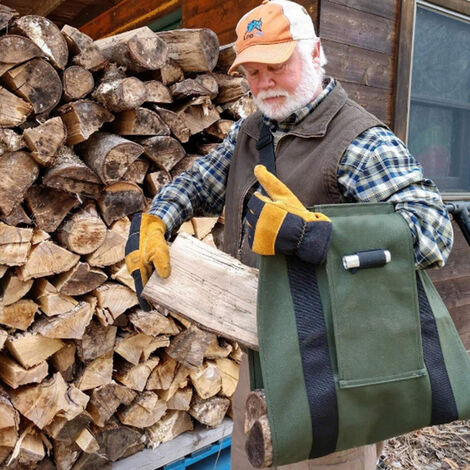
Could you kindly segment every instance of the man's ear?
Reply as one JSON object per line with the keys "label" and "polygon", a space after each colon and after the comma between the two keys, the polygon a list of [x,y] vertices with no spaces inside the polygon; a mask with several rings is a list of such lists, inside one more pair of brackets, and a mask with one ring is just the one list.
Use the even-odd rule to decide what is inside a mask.
{"label": "man's ear", "polygon": [[312,53],[313,59],[313,63],[316,65],[321,65],[321,43],[320,39],[318,39]]}

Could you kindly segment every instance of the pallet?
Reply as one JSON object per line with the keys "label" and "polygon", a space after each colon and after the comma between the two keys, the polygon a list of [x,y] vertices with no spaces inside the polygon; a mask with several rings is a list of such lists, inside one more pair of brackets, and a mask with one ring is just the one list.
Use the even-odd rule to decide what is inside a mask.
{"label": "pallet", "polygon": [[[231,435],[233,427],[233,422],[230,418],[225,418],[221,425],[213,429],[208,429],[202,426],[198,427],[193,431],[184,433],[171,441],[162,444],[154,449],[146,449],[129,457],[113,463],[112,470],[155,470],[185,458],[193,453],[227,437]],[[186,467],[176,467],[174,470],[184,469]]]}

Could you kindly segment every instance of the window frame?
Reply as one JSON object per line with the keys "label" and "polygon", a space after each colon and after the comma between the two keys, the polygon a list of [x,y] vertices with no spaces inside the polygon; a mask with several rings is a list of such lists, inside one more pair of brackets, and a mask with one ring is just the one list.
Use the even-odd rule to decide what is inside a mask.
{"label": "window frame", "polygon": [[[411,97],[411,89],[413,46],[417,4],[425,6],[438,12],[446,14],[453,17],[460,17],[470,22],[470,2],[466,0],[401,0],[400,14],[398,32],[399,32],[396,65],[396,82],[394,102],[393,128],[397,136],[406,143],[408,139]],[[470,200],[470,191],[468,192],[442,192],[443,199],[450,200]]]}

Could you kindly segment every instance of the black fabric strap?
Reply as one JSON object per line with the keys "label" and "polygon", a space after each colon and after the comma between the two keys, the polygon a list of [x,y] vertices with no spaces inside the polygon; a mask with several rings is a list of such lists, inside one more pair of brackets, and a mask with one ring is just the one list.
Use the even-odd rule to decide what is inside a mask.
{"label": "black fabric strap", "polygon": [[458,419],[458,412],[450,381],[447,372],[441,347],[436,323],[433,312],[421,281],[417,275],[418,299],[421,325],[422,343],[424,360],[429,376],[432,393],[432,406],[431,425],[435,425],[442,424],[454,421]]}
{"label": "black fabric strap", "polygon": [[330,360],[326,327],[314,265],[305,262],[294,256],[286,256],[289,282],[294,309],[306,390],[310,408],[313,442],[310,458],[316,458],[334,452],[336,448],[338,436],[338,411],[336,390],[334,378]]}
{"label": "black fabric strap", "polygon": [[259,153],[259,159],[260,163],[266,167],[272,174],[276,175],[276,170],[274,148],[274,139],[272,134],[268,126],[264,122],[260,132],[260,136],[256,144],[256,147]]}

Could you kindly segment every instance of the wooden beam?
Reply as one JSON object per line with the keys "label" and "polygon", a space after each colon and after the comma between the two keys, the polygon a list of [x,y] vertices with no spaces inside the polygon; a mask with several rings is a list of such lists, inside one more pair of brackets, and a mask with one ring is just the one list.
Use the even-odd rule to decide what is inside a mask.
{"label": "wooden beam", "polygon": [[43,0],[40,2],[35,3],[35,4],[33,8],[34,13],[31,14],[33,14],[46,17],[62,4],[65,3],[65,0]]}
{"label": "wooden beam", "polygon": [[164,1],[150,0],[142,0],[138,2],[134,0],[122,0],[118,4],[82,26],[80,30],[94,39],[106,37],[146,25],[158,18],[163,16],[175,10],[181,6],[182,0],[168,0]]}
{"label": "wooden beam", "polygon": [[223,252],[185,233],[181,233],[172,245],[170,251],[172,274],[168,279],[161,279],[155,273],[145,286],[143,295],[152,302],[163,306],[194,322],[203,328],[226,338],[235,340],[253,349],[258,349],[256,318],[256,302],[258,279],[258,270],[244,265],[239,261]]}

